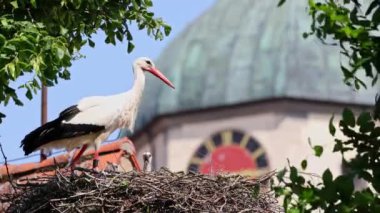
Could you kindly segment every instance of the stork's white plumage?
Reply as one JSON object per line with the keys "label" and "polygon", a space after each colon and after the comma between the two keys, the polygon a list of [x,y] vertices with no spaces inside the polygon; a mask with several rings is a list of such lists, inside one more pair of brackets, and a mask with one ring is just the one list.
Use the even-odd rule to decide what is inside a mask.
{"label": "stork's white plumage", "polygon": [[143,155],[143,171],[146,172],[151,172],[152,170],[152,154],[149,152],[144,152]]}
{"label": "stork's white plumage", "polygon": [[76,105],[70,107],[61,112],[58,118],[45,124],[26,135],[21,144],[26,155],[36,150],[43,149],[66,148],[64,149],[71,150],[77,147],[83,147],[72,162],[75,163],[84,152],[89,145],[94,146],[95,151],[94,160],[94,167],[97,167],[98,155],[97,151],[100,145],[111,133],[120,128],[126,128],[133,130],[140,102],[145,84],[145,70],[159,78],[169,86],[174,88],[173,84],[157,69],[149,58],[143,57],[135,60],[133,64],[134,77],[134,83],[132,89],[124,93],[110,96],[96,96],[84,98]]}

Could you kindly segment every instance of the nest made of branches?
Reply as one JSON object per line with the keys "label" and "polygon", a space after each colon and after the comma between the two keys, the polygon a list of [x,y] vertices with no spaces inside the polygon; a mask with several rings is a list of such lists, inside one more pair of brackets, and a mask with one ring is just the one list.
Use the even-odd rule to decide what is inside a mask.
{"label": "nest made of branches", "polygon": [[90,170],[81,169],[81,175],[64,175],[58,171],[55,176],[40,177],[26,181],[16,186],[16,192],[0,196],[0,202],[9,202],[6,212],[201,212],[280,212],[277,201],[267,186],[271,175],[256,179],[248,179],[238,175],[218,175],[214,176],[190,173],[173,173],[166,169],[160,169],[159,171],[146,173],[130,172],[125,173],[117,172],[97,173]]}

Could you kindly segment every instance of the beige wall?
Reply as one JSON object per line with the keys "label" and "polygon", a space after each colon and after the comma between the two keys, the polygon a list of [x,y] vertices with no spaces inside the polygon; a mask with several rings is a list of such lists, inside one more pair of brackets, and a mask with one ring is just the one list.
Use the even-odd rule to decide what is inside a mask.
{"label": "beige wall", "polygon": [[[220,131],[231,129],[239,130],[249,134],[256,139],[261,145],[265,149],[270,169],[281,169],[287,165],[287,158],[294,165],[299,166],[301,161],[306,158],[309,162],[307,172],[320,173],[328,168],[335,174],[341,173],[341,159],[339,154],[332,154],[333,144],[333,139],[328,130],[328,123],[332,114],[339,115],[344,107],[349,107],[357,111],[368,110],[368,106],[352,106],[334,103],[279,99],[272,101],[265,101],[247,104],[175,114],[161,117],[153,122],[136,137],[137,147],[140,159],[143,151],[151,151],[153,155],[154,166],[156,169],[164,166],[174,171],[182,171],[187,169],[190,159],[198,147],[212,135]],[[308,141],[308,137],[313,145],[322,145],[325,151],[321,158],[315,157]],[[337,115],[335,121],[340,120]]]}
{"label": "beige wall", "polygon": [[309,136],[313,145],[320,144],[327,150],[332,150],[332,138],[328,131],[328,122],[332,113],[321,113],[315,112],[307,113],[301,112],[297,113],[280,112],[278,113],[266,113],[254,114],[246,116],[238,116],[208,121],[185,123],[173,126],[169,128],[155,137],[152,144],[155,144],[156,168],[164,166],[174,171],[181,171],[186,170],[189,162],[194,152],[203,141],[216,132],[228,129],[237,129],[245,132],[256,138],[261,145],[266,151],[269,163],[270,169],[282,169],[287,163],[288,158],[293,165],[300,165],[301,160],[306,159],[309,161],[308,172],[317,172],[319,173],[328,167],[336,174],[341,172],[341,164],[340,157],[327,152],[320,158],[314,157],[308,142]]}

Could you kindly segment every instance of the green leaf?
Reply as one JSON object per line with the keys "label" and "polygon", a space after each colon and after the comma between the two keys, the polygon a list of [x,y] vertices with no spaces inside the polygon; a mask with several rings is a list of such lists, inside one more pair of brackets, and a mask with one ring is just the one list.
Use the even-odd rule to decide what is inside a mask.
{"label": "green leaf", "polygon": [[152,7],[153,5],[152,1],[150,0],[146,0],[144,1],[146,6],[148,7]]}
{"label": "green leaf", "polygon": [[329,126],[329,131],[332,136],[334,136],[336,131],[336,127],[335,129],[333,122],[334,118],[334,115],[332,115],[331,119],[330,117]]}
{"label": "green leaf", "polygon": [[343,119],[343,122],[347,125],[351,127],[354,127],[355,125],[355,117],[353,113],[350,109],[346,108],[343,111],[342,115]]}
{"label": "green leaf", "polygon": [[23,103],[16,97],[14,97],[12,98],[15,104],[19,106],[23,106]]}
{"label": "green leaf", "polygon": [[33,7],[33,8],[37,8],[36,0],[32,0],[30,1]]}
{"label": "green leaf", "polygon": [[4,117],[5,118],[6,117],[5,114],[4,114],[0,112],[0,123],[2,123]]}
{"label": "green leaf", "polygon": [[360,205],[366,206],[374,202],[375,201],[375,197],[371,191],[369,190],[364,190],[366,191],[356,192],[355,195],[355,203],[358,203]]}
{"label": "green leaf", "polygon": [[307,160],[303,160],[301,163],[301,167],[304,171],[307,167]]}
{"label": "green leaf", "polygon": [[372,80],[371,85],[372,87],[377,83],[379,74],[375,74],[375,75]]}
{"label": "green leaf", "polygon": [[357,119],[357,125],[361,126],[366,124],[371,121],[371,116],[369,112],[362,112]]}
{"label": "green leaf", "polygon": [[292,207],[294,208],[290,208],[287,212],[288,213],[301,213],[301,212],[298,208]]}
{"label": "green leaf", "polygon": [[13,8],[17,9],[19,7],[18,4],[17,0],[13,1],[9,3],[13,6]]}
{"label": "green leaf", "polygon": [[303,199],[307,202],[312,202],[312,201],[315,196],[314,197],[314,192],[313,190],[308,188],[308,189],[303,190],[301,194],[302,198]]}
{"label": "green leaf", "polygon": [[287,0],[280,0],[277,5],[277,7],[279,7],[283,5],[286,1]]}
{"label": "green leaf", "polygon": [[0,35],[0,48],[3,47],[6,42],[6,38],[1,34]]}
{"label": "green leaf", "polygon": [[164,28],[165,35],[168,36],[169,35],[171,31],[171,27],[167,25],[165,25]]}
{"label": "green leaf", "polygon": [[333,203],[338,199],[335,185],[333,184],[329,184],[331,185],[325,186],[323,187],[318,194],[324,201],[331,203]]}
{"label": "green leaf", "polygon": [[137,0],[132,0],[132,3],[135,10],[137,10],[139,8],[139,4],[138,4]]}
{"label": "green leaf", "polygon": [[370,132],[374,130],[375,124],[372,120],[371,114],[368,112],[362,112],[359,116],[357,120],[357,123],[360,127],[359,131],[365,133]]}
{"label": "green leaf", "polygon": [[31,90],[30,91],[29,87],[25,95],[30,101],[33,97]]}
{"label": "green leaf", "polygon": [[89,46],[91,47],[95,47],[95,43],[90,39],[88,39]]}
{"label": "green leaf", "polygon": [[327,170],[325,170],[322,176],[322,179],[325,186],[327,187],[331,185],[333,181],[333,177],[331,172],[328,168]]}
{"label": "green leaf", "polygon": [[252,190],[252,194],[253,198],[258,198],[258,197],[260,193],[260,184],[256,184],[253,188]]}
{"label": "green leaf", "polygon": [[123,34],[120,32],[116,32],[116,36],[119,41],[123,41]]}
{"label": "green leaf", "polygon": [[134,45],[132,42],[128,42],[128,47],[127,52],[130,53],[132,52],[135,46]]}
{"label": "green leaf", "polygon": [[62,26],[60,26],[60,34],[62,35],[66,35],[68,31],[68,29]]}
{"label": "green leaf", "polygon": [[304,39],[308,38],[309,34],[309,33],[304,32],[303,34],[302,32],[302,36]]}
{"label": "green leaf", "polygon": [[352,178],[348,176],[339,176],[335,179],[334,183],[336,186],[337,190],[341,196],[342,199],[347,201],[350,200],[354,191],[354,187],[353,178]]}
{"label": "green leaf", "polygon": [[291,166],[290,169],[290,180],[294,183],[296,183],[298,181],[297,178],[298,177],[298,173],[297,169],[293,166]]}
{"label": "green leaf", "polygon": [[41,89],[41,87],[38,81],[36,81],[38,80],[34,78],[32,82],[33,87],[39,89]]}
{"label": "green leaf", "polygon": [[372,185],[377,192],[380,192],[380,178],[376,178],[376,176],[373,180]]}
{"label": "green leaf", "polygon": [[365,180],[369,182],[372,181],[373,177],[372,176],[369,172],[365,171],[361,171],[358,176],[359,178],[363,178]]}
{"label": "green leaf", "polygon": [[376,126],[372,132],[371,132],[370,136],[373,137],[380,137],[380,128],[378,125],[377,128]]}
{"label": "green leaf", "polygon": [[278,180],[281,181],[282,181],[287,171],[287,170],[288,169],[284,168],[278,172],[277,175],[276,174]]}
{"label": "green leaf", "polygon": [[132,35],[129,30],[125,33],[127,33],[127,40],[130,41],[133,39]]}
{"label": "green leaf", "polygon": [[305,182],[305,178],[302,176],[298,176],[297,178],[297,182],[299,185],[303,185]]}
{"label": "green leaf", "polygon": [[73,6],[74,4],[75,9],[79,9],[81,6],[82,0],[72,0]]}
{"label": "green leaf", "polygon": [[355,84],[355,88],[358,90],[360,89],[360,85],[361,86],[366,89],[367,88],[364,82],[358,78],[355,77],[354,84]]}
{"label": "green leaf", "polygon": [[335,152],[342,151],[343,147],[343,145],[342,141],[341,141],[337,139],[335,141],[334,149],[333,147],[333,152]]}
{"label": "green leaf", "polygon": [[315,156],[320,157],[322,155],[323,151],[323,147],[319,145],[317,145],[313,147],[314,153]]}
{"label": "green leaf", "polygon": [[55,54],[58,59],[62,60],[65,54],[64,50],[62,48],[58,47],[56,48],[55,49]]}
{"label": "green leaf", "polygon": [[372,22],[375,24],[373,25],[378,25],[380,22],[380,7],[378,7],[376,11],[374,13],[372,17]]}
{"label": "green leaf", "polygon": [[10,63],[6,65],[6,69],[9,74],[12,78],[12,79],[16,79],[18,77],[16,72],[16,68],[14,63]]}
{"label": "green leaf", "polygon": [[377,7],[379,7],[380,5],[378,1],[372,1],[372,2],[369,6],[365,14],[366,16],[370,14],[374,8],[375,9]]}
{"label": "green leaf", "polygon": [[65,68],[62,73],[59,73],[59,77],[63,78],[61,79],[69,80],[71,75],[67,68]]}
{"label": "green leaf", "polygon": [[105,41],[106,43],[110,43],[114,45],[116,44],[114,35],[111,35],[107,36]]}
{"label": "green leaf", "polygon": [[347,79],[351,79],[353,76],[352,72],[349,71],[346,67],[342,66],[341,65],[341,69],[343,73],[345,78]]}

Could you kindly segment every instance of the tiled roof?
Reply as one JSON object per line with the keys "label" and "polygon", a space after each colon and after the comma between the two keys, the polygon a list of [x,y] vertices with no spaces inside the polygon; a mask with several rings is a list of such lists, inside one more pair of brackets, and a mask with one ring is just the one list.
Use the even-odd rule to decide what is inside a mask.
{"label": "tiled roof", "polygon": [[[68,153],[48,158],[42,162],[19,164],[8,164],[8,169],[11,176],[15,178],[33,176],[41,174],[54,174],[54,170],[58,167],[56,166],[64,167],[68,162],[70,157]],[[122,138],[110,143],[102,146],[99,150],[99,169],[103,170],[110,164],[115,164],[119,165],[121,158],[125,154],[123,147],[126,143],[128,139]],[[81,158],[80,166],[83,167],[91,168],[92,164],[92,155],[94,154],[94,150],[87,150]],[[7,170],[6,166],[2,165],[0,168],[0,183],[5,181],[8,179]],[[127,168],[123,168],[130,171],[131,167]]]}

